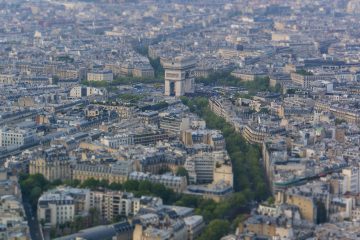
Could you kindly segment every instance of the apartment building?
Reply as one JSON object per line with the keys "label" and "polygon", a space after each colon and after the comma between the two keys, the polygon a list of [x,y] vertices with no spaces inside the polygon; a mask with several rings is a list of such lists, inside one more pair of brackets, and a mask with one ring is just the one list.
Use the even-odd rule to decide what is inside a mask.
{"label": "apartment building", "polygon": [[30,236],[29,229],[27,222],[25,218],[25,213],[22,202],[22,197],[17,177],[9,174],[6,169],[0,168],[0,220],[0,239],[9,240],[21,239],[22,240],[31,240]]}
{"label": "apartment building", "polygon": [[154,227],[145,225],[137,224],[135,227],[133,234],[133,240],[154,240],[152,239],[163,240],[169,239],[176,240],[180,240],[187,239],[188,235],[187,234],[187,230],[186,226],[183,221],[179,220],[175,221],[172,221],[172,223],[168,228],[160,226]]}
{"label": "apartment building", "polygon": [[75,80],[80,80],[80,72],[78,70],[74,69],[72,69],[58,68],[57,70],[56,68],[55,76],[62,80],[72,80],[77,79]]}
{"label": "apartment building", "polygon": [[162,129],[168,134],[171,136],[178,136],[180,135],[182,119],[178,117],[174,116],[167,116],[160,119],[160,129]]}
{"label": "apartment building", "polygon": [[140,144],[144,145],[155,144],[156,142],[165,140],[169,139],[168,135],[166,134],[162,131],[146,131],[142,133],[132,133],[126,134],[126,133],[114,135],[115,136],[106,136],[102,138],[101,137],[101,142],[105,145],[112,148],[117,149],[122,145],[129,145]]}
{"label": "apartment building", "polygon": [[154,78],[154,71],[151,65],[137,65],[133,67],[132,73],[133,77],[146,78]]}
{"label": "apartment building", "polygon": [[0,143],[2,147],[15,146],[19,146],[17,147],[23,146],[27,146],[33,144],[37,139],[36,133],[33,130],[16,128],[9,128],[5,127],[1,129],[0,130]]}
{"label": "apartment building", "polygon": [[210,99],[209,100],[209,106],[211,110],[212,111],[218,116],[219,116],[227,120],[227,121],[230,119],[229,110],[233,109],[231,103],[225,100],[221,99],[212,98]]}
{"label": "apartment building", "polygon": [[312,82],[320,80],[331,80],[333,76],[331,75],[315,75],[308,73],[309,74],[291,73],[291,79],[293,83],[301,86],[304,88],[310,88]]}
{"label": "apartment building", "polygon": [[146,124],[147,125],[159,125],[159,119],[160,121],[159,113],[156,111],[146,111],[144,112],[140,112],[138,115],[142,123]]}
{"label": "apartment building", "polygon": [[[286,217],[281,215],[276,217],[264,215],[255,215],[250,217],[244,222],[240,224],[239,228],[239,232],[246,236],[245,239],[253,239],[249,236],[260,236],[264,239],[294,239],[294,231],[293,227],[289,221]],[[302,237],[298,239],[306,239]]]}
{"label": "apartment building", "polygon": [[286,191],[278,192],[276,196],[276,203],[284,203],[298,207],[301,219],[307,220],[312,223],[316,223],[318,215],[319,207],[319,203],[321,203],[325,209],[324,210],[327,214],[331,205],[330,200],[330,185],[326,183],[318,182],[309,182],[308,184],[289,188]]}
{"label": "apartment building", "polygon": [[145,181],[149,181],[153,183],[163,184],[165,187],[173,189],[176,192],[183,192],[186,188],[187,184],[186,177],[175,176],[173,175],[167,174],[159,175],[155,175],[147,173],[139,172],[134,172],[130,173],[129,178],[130,180]]}
{"label": "apartment building", "polygon": [[70,91],[70,97],[77,98],[79,98],[89,96],[98,95],[103,96],[107,94],[106,90],[105,89],[101,89],[93,87],[75,86]]}
{"label": "apartment building", "polygon": [[69,195],[65,193],[61,192],[49,192],[44,194],[40,197],[38,201],[37,214],[38,221],[51,226],[56,226],[68,222],[73,222],[75,215],[75,203],[73,198]]}
{"label": "apartment building", "polygon": [[360,124],[360,112],[355,109],[355,108],[345,104],[344,105],[333,102],[316,101],[315,104],[315,109],[319,111],[324,111],[329,112],[335,116],[335,118],[342,119],[352,124]]}
{"label": "apartment building", "polygon": [[39,221],[49,225],[54,226],[64,223],[73,221],[76,216],[84,216],[88,215],[90,207],[90,190],[86,189],[73,188],[67,187],[58,187],[58,188],[48,191],[42,194],[38,201],[37,217]]}
{"label": "apartment building", "polygon": [[188,236],[187,240],[194,240],[200,235],[202,231],[205,226],[205,224],[202,216],[198,215],[193,215],[195,216],[191,216],[184,218],[184,221],[188,232]]}
{"label": "apartment building", "polygon": [[15,83],[17,80],[15,75],[13,74],[0,74],[0,84],[15,84]]}
{"label": "apartment building", "polygon": [[262,72],[258,70],[244,69],[238,69],[231,72],[231,76],[235,76],[234,77],[246,82],[250,81],[254,81],[254,80],[259,78],[263,78],[267,76],[266,73]]}
{"label": "apartment building", "polygon": [[112,102],[114,103],[100,103],[100,102],[93,105],[97,106],[101,106],[108,110],[109,111],[114,111],[118,114],[121,119],[128,119],[134,116],[134,115],[138,110],[133,106],[125,105],[121,105],[123,104]]}
{"label": "apartment building", "polygon": [[[216,168],[216,164],[218,161],[222,163],[225,157],[221,152],[201,152],[191,156],[189,156],[186,160],[184,167],[185,167],[189,174],[189,183],[194,184],[203,184],[212,183],[214,180],[214,171]],[[219,175],[220,174],[221,170],[219,170]],[[226,172],[224,169],[224,173]],[[232,176],[232,171],[231,174]]]}
{"label": "apartment building", "polygon": [[72,167],[72,162],[69,156],[64,147],[59,146],[55,146],[41,151],[39,152],[35,159],[31,160],[29,164],[29,174],[42,174],[47,180],[52,181],[59,179],[63,180],[67,179],[71,179]]}
{"label": "apartment building", "polygon": [[187,158],[184,166],[187,170],[189,174],[189,182],[193,184],[221,183],[229,186],[233,186],[233,175],[231,163],[226,151],[220,150],[222,151],[204,152],[200,152]]}
{"label": "apartment building", "polygon": [[356,194],[360,192],[360,174],[359,167],[349,167],[342,170],[342,174],[344,177],[344,181],[343,185],[346,191],[349,192]]}
{"label": "apartment building", "polygon": [[265,129],[261,129],[251,125],[246,125],[243,131],[243,135],[244,137],[248,142],[262,144],[265,138],[269,137],[270,135]]}
{"label": "apartment building", "polygon": [[216,151],[220,151],[225,149],[225,140],[221,132],[214,130],[195,130],[189,129],[181,132],[181,139],[183,143],[187,146],[192,146],[198,144],[205,144],[210,145],[213,150]]}
{"label": "apartment building", "polygon": [[102,70],[104,71],[98,71],[88,72],[87,75],[87,81],[101,81],[112,82],[113,80],[113,75],[112,71],[106,70]]}
{"label": "apartment building", "polygon": [[118,63],[106,63],[104,69],[109,70],[113,72],[114,76],[118,76],[121,75],[122,71],[121,73],[121,65]]}
{"label": "apartment building", "polygon": [[243,137],[248,141],[252,143],[262,144],[263,142],[267,137],[279,135],[284,135],[286,131],[284,127],[279,125],[279,122],[267,121],[266,120],[262,121],[258,118],[257,122],[251,122],[247,124],[244,128],[242,132]]}
{"label": "apartment building", "polygon": [[27,222],[25,218],[25,212],[22,203],[21,199],[18,198],[13,195],[1,195],[0,198],[1,203],[0,206],[0,239],[5,240],[31,240],[29,228]]}
{"label": "apartment building", "polygon": [[79,180],[82,182],[88,179],[92,178],[99,181],[106,180],[110,183],[122,183],[126,181],[130,172],[133,171],[133,161],[118,161],[118,163],[110,165],[97,164],[81,163],[75,165],[73,171],[72,178]]}
{"label": "apartment building", "polygon": [[123,192],[117,191],[90,191],[90,207],[99,210],[100,214],[104,220],[111,222],[118,216],[123,216],[136,215],[140,209],[141,204],[140,203],[140,198],[136,198],[130,193]]}
{"label": "apartment building", "polygon": [[22,76],[20,80],[20,82],[28,84],[35,86],[42,85],[48,85],[53,84],[53,78],[45,76]]}
{"label": "apartment building", "polygon": [[273,74],[269,76],[271,77],[270,78],[269,83],[271,87],[276,87],[278,85],[282,86],[291,82],[290,74]]}
{"label": "apartment building", "polygon": [[135,198],[133,194],[125,192],[105,190],[103,191],[97,190],[92,192],[88,189],[65,187],[59,187],[55,189],[50,190],[42,194],[38,201],[37,215],[39,222],[53,226],[57,226],[64,223],[74,221],[75,217],[80,216],[85,216],[89,215],[91,209],[96,209],[99,213],[102,220],[106,222],[112,222],[117,219],[118,216],[135,216],[143,206],[156,206],[152,204],[158,204],[162,205],[162,200],[157,198],[147,197]]}

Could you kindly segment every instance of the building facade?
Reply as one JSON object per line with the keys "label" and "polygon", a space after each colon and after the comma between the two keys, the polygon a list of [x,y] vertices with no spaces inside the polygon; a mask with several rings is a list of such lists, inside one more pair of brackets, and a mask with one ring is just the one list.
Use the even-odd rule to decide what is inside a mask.
{"label": "building facade", "polygon": [[90,72],[87,73],[87,81],[104,81],[109,82],[113,81],[113,75],[112,71],[106,70],[102,71],[98,71]]}
{"label": "building facade", "polygon": [[29,174],[42,174],[47,180],[52,181],[59,179],[63,180],[67,179],[71,179],[72,168],[71,165],[71,161],[64,147],[52,147],[41,152],[38,157],[30,161],[29,166]]}
{"label": "building facade", "polygon": [[0,143],[2,147],[15,146],[24,146],[32,144],[36,139],[36,134],[32,131],[22,129],[18,129],[14,128],[14,129],[7,128],[3,128],[1,129],[0,130]]}

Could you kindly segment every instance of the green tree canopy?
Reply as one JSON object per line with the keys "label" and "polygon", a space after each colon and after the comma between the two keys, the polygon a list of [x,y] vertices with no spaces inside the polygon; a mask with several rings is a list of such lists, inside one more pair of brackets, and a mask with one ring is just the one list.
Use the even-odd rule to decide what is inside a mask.
{"label": "green tree canopy", "polygon": [[183,167],[178,167],[176,173],[177,176],[182,176],[186,177],[187,181],[189,181],[189,175],[187,170]]}
{"label": "green tree canopy", "polygon": [[218,240],[220,239],[228,233],[230,226],[229,222],[225,220],[216,219],[216,220],[211,221],[202,234],[200,235],[199,240]]}
{"label": "green tree canopy", "polygon": [[139,191],[146,192],[151,192],[151,189],[152,185],[150,181],[141,181],[139,184]]}

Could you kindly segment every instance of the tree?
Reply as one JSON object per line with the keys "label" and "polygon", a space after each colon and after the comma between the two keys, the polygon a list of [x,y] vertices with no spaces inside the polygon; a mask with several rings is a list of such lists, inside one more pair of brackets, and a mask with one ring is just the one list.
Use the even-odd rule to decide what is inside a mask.
{"label": "tree", "polygon": [[123,215],[115,215],[112,220],[112,223],[116,223],[122,221],[126,221],[127,219],[127,217]]}
{"label": "tree", "polygon": [[225,216],[226,218],[226,216],[229,212],[229,211],[231,208],[231,206],[229,202],[227,201],[223,201],[216,205],[216,206],[213,212],[213,213],[216,218],[220,218]]}
{"label": "tree", "polygon": [[246,220],[246,215],[244,214],[240,214],[242,215],[238,215],[231,223],[231,232],[234,232],[239,225],[239,224],[245,220]]}
{"label": "tree", "polygon": [[107,188],[109,184],[108,181],[109,180],[101,180],[98,185],[103,188]]}
{"label": "tree", "polygon": [[133,180],[129,180],[125,182],[123,186],[126,191],[138,191],[139,187],[139,181]]}
{"label": "tree", "polygon": [[57,232],[55,227],[52,227],[50,230],[50,238],[52,239],[56,238],[57,234],[56,235]]}
{"label": "tree", "polygon": [[[239,205],[246,205],[246,202],[254,200],[262,201],[266,199],[270,194],[262,165],[260,161],[261,151],[259,146],[250,144],[244,139],[240,133],[236,132],[234,128],[222,118],[214,114],[209,108],[208,103],[208,99],[201,97],[192,98],[182,97],[181,99],[183,103],[188,106],[191,111],[197,114],[205,120],[208,128],[221,130],[225,139],[226,144],[226,148],[229,154],[232,164],[234,176],[234,190],[243,194],[238,204],[232,203],[230,205],[231,207]],[[252,83],[246,83],[247,85],[255,90],[257,87],[266,89],[269,85],[269,79],[267,78],[254,79],[256,80]],[[225,204],[216,210],[219,215],[222,212],[229,214],[228,209]],[[213,212],[215,208],[209,210],[199,206],[198,208],[203,209],[201,211],[206,217],[209,212]]]}
{"label": "tree", "polygon": [[132,103],[136,103],[144,98],[146,96],[143,94],[136,94],[128,93],[124,93],[119,95],[118,94],[118,98],[123,101]]}
{"label": "tree", "polygon": [[122,190],[123,188],[123,187],[120,183],[116,183],[114,182],[109,185],[109,189],[114,190]]}
{"label": "tree", "polygon": [[205,229],[203,233],[200,235],[199,240],[218,240],[220,239],[228,233],[230,226],[229,222],[225,220],[221,220],[217,219],[212,221],[211,221]]}
{"label": "tree", "polygon": [[163,67],[162,66],[160,62],[160,58],[153,59],[149,58],[149,61],[154,70],[155,76],[157,78],[163,79],[164,77],[164,72],[165,72]]}
{"label": "tree", "polygon": [[189,175],[187,170],[183,167],[178,167],[176,173],[177,176],[182,176],[186,177],[188,183],[189,181]]}
{"label": "tree", "polygon": [[272,205],[275,203],[275,198],[273,196],[269,196],[271,197],[268,197],[267,202],[267,204]]}
{"label": "tree", "polygon": [[148,54],[148,48],[147,46],[139,45],[140,46],[135,46],[134,49],[135,51],[144,56],[147,56]]}
{"label": "tree", "polygon": [[59,186],[63,184],[62,180],[61,179],[57,179],[55,180],[50,184],[53,186]]}
{"label": "tree", "polygon": [[47,190],[52,187],[49,181],[45,179],[44,175],[38,174],[34,174],[32,175],[21,175],[20,177],[20,181],[19,181],[22,193],[25,199],[28,199],[31,204],[33,209],[35,210],[36,208],[38,199],[42,193],[42,192]]}
{"label": "tree", "polygon": [[94,87],[107,87],[109,86],[109,82],[105,81],[82,81],[81,84]]}
{"label": "tree", "polygon": [[67,186],[73,187],[77,187],[81,184],[80,180],[75,179],[73,180],[68,179],[64,181],[63,184]]}
{"label": "tree", "polygon": [[138,190],[141,192],[146,193],[151,192],[151,189],[152,185],[150,181],[140,181]]}
{"label": "tree", "polygon": [[341,125],[342,123],[346,123],[346,120],[337,118],[335,120],[335,125]]}
{"label": "tree", "polygon": [[37,186],[33,188],[30,193],[30,202],[34,209],[35,207],[36,209],[37,202],[42,193],[42,189],[39,187]]}
{"label": "tree", "polygon": [[46,220],[42,219],[40,221],[41,226],[44,227],[45,223],[45,221]]}
{"label": "tree", "polygon": [[83,217],[79,216],[76,216],[74,220],[74,223],[75,231],[79,231],[81,229],[85,228],[85,225]]}
{"label": "tree", "polygon": [[80,186],[83,188],[89,188],[93,190],[99,187],[100,183],[99,181],[94,179],[95,178],[89,178],[91,179],[86,179]]}
{"label": "tree", "polygon": [[95,226],[99,224],[100,222],[100,214],[98,210],[99,209],[94,208],[90,208],[89,211],[90,220],[90,224],[91,226]]}
{"label": "tree", "polygon": [[199,197],[191,195],[184,195],[174,204],[180,206],[184,206],[188,207],[197,208],[199,200],[200,201],[202,200]]}
{"label": "tree", "polygon": [[257,185],[256,183],[255,193],[256,199],[260,201],[265,200],[268,196],[269,195],[268,191],[269,191],[265,183],[260,180],[259,179]]}
{"label": "tree", "polygon": [[166,189],[164,185],[156,183],[154,184],[153,184],[152,188],[152,192],[157,196],[161,197],[164,201],[164,202],[168,202],[171,193],[170,193],[169,189]]}
{"label": "tree", "polygon": [[245,205],[247,201],[247,199],[244,193],[240,192],[242,193],[236,192],[238,193],[234,193],[230,198],[229,201],[232,207],[233,206],[238,206]]}

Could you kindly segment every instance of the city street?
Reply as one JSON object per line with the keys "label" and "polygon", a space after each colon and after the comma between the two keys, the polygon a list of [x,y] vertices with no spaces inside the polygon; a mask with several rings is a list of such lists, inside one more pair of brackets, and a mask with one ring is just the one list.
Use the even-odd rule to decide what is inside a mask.
{"label": "city street", "polygon": [[34,213],[29,202],[27,202],[24,198],[24,207],[30,230],[30,233],[32,240],[42,240],[42,237],[40,231],[38,222],[36,217],[36,213]]}

